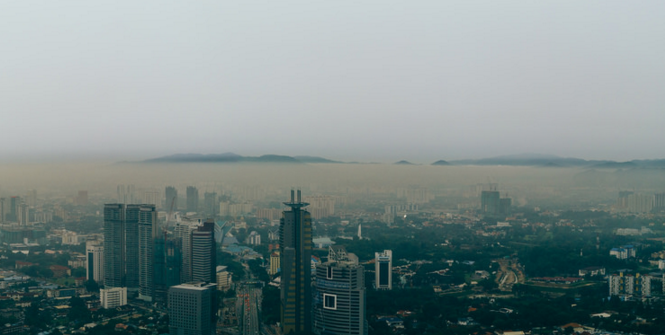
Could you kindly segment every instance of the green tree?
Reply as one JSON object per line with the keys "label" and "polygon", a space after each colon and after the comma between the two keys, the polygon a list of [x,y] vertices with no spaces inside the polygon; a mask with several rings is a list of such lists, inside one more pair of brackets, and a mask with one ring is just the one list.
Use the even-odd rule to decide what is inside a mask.
{"label": "green tree", "polygon": [[93,292],[99,292],[100,289],[98,283],[92,279],[85,281],[84,285],[87,291],[92,293]]}

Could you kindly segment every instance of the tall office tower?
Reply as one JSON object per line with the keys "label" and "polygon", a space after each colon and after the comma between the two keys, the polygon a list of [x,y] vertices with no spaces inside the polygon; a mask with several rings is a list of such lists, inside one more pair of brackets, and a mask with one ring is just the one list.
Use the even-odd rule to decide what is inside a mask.
{"label": "tall office tower", "polygon": [[153,274],[153,301],[166,303],[168,288],[166,281],[167,274],[166,259],[166,231],[159,231],[154,239]]}
{"label": "tall office tower", "polygon": [[28,192],[25,197],[25,202],[29,205],[27,206],[33,207],[33,208],[37,206],[37,191],[34,189],[33,189],[29,191]]}
{"label": "tall office tower", "polygon": [[84,206],[88,204],[88,191],[86,190],[79,190],[78,193],[77,197],[75,199],[75,203],[80,206]]}
{"label": "tall office tower", "polygon": [[215,285],[198,282],[192,282],[174,286],[169,288],[168,295],[169,333],[172,335],[214,335],[216,332],[216,321],[217,303]]}
{"label": "tall office tower", "polygon": [[86,280],[93,280],[101,285],[104,284],[104,247],[102,242],[98,241],[86,241]]}
{"label": "tall office tower", "polygon": [[381,253],[377,252],[375,254],[375,286],[377,290],[392,290],[392,250],[385,250]]}
{"label": "tall office tower", "polygon": [[196,212],[198,211],[199,199],[199,195],[197,187],[189,186],[187,188],[187,209],[186,207],[187,212]]}
{"label": "tall office tower", "polygon": [[660,210],[661,210],[665,209],[665,193],[656,193],[654,197],[654,208]]}
{"label": "tall office tower", "polygon": [[486,214],[494,215],[499,213],[500,203],[500,195],[499,191],[493,190],[488,191],[482,191],[481,196],[481,210]]}
{"label": "tall office tower", "polygon": [[219,210],[219,204],[217,194],[216,192],[207,192],[205,193],[204,194],[204,210],[208,216],[212,217],[214,218],[217,214]]}
{"label": "tall office tower", "polygon": [[2,197],[1,199],[0,197],[0,223],[4,223],[6,218],[7,213],[8,215],[7,205],[8,207],[8,202],[6,198]]}
{"label": "tall office tower", "polygon": [[312,225],[310,213],[304,209],[308,204],[301,201],[301,191],[297,190],[297,199],[292,189],[290,202],[283,203],[291,209],[283,212],[280,222],[280,238],[281,270],[282,274],[280,286],[281,316],[282,333],[286,335],[290,332],[307,333],[311,331],[311,262],[312,242]]}
{"label": "tall office tower", "polygon": [[174,286],[181,283],[181,270],[183,257],[182,254],[182,240],[173,236],[169,236],[166,240],[166,246],[165,244],[166,252],[166,287]]}
{"label": "tall office tower", "polygon": [[628,206],[628,196],[629,196],[635,193],[632,191],[619,191],[619,196],[617,202],[616,207],[620,209],[626,209]]}
{"label": "tall office tower", "polygon": [[214,228],[215,224],[212,219],[208,219],[192,233],[192,240],[191,244],[192,252],[192,280],[199,282],[214,283],[216,280],[216,243],[214,237]]}
{"label": "tall office tower", "polygon": [[134,185],[118,185],[117,188],[117,197],[118,203],[129,204],[137,203],[136,202],[135,189]]}
{"label": "tall office tower", "polygon": [[499,203],[499,208],[498,210],[499,214],[508,214],[512,205],[512,200],[513,199],[505,197],[507,198],[500,198]]}
{"label": "tall office tower", "polygon": [[125,224],[125,252],[126,264],[125,262],[126,280],[125,284],[129,291],[136,293],[139,289],[139,218],[141,209],[141,205],[134,204],[126,205]]}
{"label": "tall office tower", "polygon": [[328,262],[316,265],[316,275],[313,300],[313,322],[312,329],[313,333],[320,335],[345,334],[366,335],[368,331],[365,315],[365,300],[364,267],[359,265],[357,257],[353,254],[347,253],[343,246],[330,246]]}
{"label": "tall office tower", "polygon": [[154,205],[141,205],[139,211],[139,219],[138,223],[139,233],[138,235],[139,239],[138,249],[139,261],[139,299],[146,301],[152,301],[154,293],[154,242],[159,230],[157,226],[157,213]]}
{"label": "tall office tower", "polygon": [[11,198],[10,196],[9,212],[7,216],[6,220],[10,222],[16,222],[18,219],[18,207],[22,201],[20,197],[18,196],[12,196]]}
{"label": "tall office tower", "polygon": [[17,222],[22,226],[27,226],[29,223],[29,207],[25,202],[24,204],[23,202],[18,205],[17,210]]}
{"label": "tall office tower", "polygon": [[116,287],[125,287],[125,204],[105,204],[104,209],[104,284],[107,288]]}
{"label": "tall office tower", "polygon": [[180,283],[186,283],[192,281],[192,269],[191,265],[192,255],[192,250],[191,246],[192,238],[192,233],[194,229],[192,226],[185,224],[177,224],[174,230],[175,238],[180,241],[182,258],[180,277]]}
{"label": "tall office tower", "polygon": [[168,213],[172,208],[174,211],[178,209],[177,205],[177,201],[178,197],[176,188],[172,186],[167,186],[165,189],[165,197],[164,210]]}
{"label": "tall office tower", "polygon": [[153,204],[155,205],[161,202],[161,195],[158,190],[150,189],[146,189],[141,191],[141,203],[146,204]]}

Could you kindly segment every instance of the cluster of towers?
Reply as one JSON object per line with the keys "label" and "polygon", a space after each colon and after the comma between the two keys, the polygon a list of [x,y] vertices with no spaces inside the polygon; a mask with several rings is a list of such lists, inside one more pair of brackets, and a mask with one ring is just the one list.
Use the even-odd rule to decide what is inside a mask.
{"label": "cluster of towers", "polygon": [[[166,303],[169,287],[189,282],[215,283],[216,253],[214,234],[214,223],[211,219],[196,227],[180,224],[170,231],[158,222],[155,204],[105,204],[104,211],[103,281],[106,288],[127,288],[129,296],[137,295],[139,299],[150,302]],[[93,244],[87,248],[93,251]]]}

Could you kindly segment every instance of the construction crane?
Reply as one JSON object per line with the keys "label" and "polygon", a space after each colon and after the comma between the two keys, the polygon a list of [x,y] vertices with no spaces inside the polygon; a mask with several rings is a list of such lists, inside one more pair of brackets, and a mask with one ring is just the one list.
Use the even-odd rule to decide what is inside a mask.
{"label": "construction crane", "polygon": [[168,230],[169,226],[173,213],[174,209],[174,205],[176,198],[174,197],[171,202],[168,214],[167,215],[166,221],[165,224],[165,229]]}

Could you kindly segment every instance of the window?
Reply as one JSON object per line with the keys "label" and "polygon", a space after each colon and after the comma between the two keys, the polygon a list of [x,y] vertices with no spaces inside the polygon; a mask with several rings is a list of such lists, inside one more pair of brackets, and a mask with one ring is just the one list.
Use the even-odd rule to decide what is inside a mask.
{"label": "window", "polygon": [[333,277],[333,271],[332,267],[327,267],[327,279],[332,279]]}
{"label": "window", "polygon": [[326,309],[331,309],[335,310],[336,308],[336,295],[326,294],[322,295],[324,296],[323,307]]}

